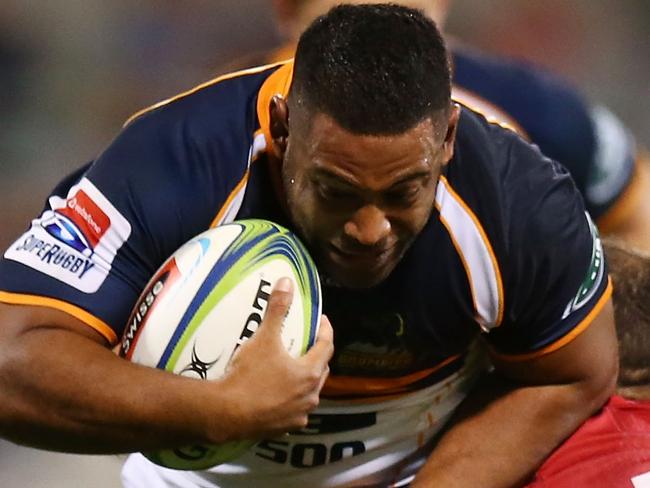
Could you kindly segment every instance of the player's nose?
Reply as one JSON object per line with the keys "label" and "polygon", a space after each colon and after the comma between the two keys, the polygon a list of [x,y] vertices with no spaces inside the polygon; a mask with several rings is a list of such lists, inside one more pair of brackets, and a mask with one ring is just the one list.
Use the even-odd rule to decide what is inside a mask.
{"label": "player's nose", "polygon": [[374,205],[367,205],[357,210],[345,224],[344,229],[345,234],[360,244],[367,246],[372,246],[380,242],[390,234],[391,230],[391,225],[386,215],[381,209]]}

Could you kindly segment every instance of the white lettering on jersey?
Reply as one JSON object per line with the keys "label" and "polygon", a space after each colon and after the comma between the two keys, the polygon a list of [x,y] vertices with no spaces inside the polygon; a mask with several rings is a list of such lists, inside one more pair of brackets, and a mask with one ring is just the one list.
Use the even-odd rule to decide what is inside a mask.
{"label": "white lettering on jersey", "polygon": [[117,252],[130,235],[131,227],[129,223],[88,179],[84,178],[70,189],[65,199],[53,195],[49,200],[50,209],[43,212],[40,217],[32,221],[31,228],[16,241],[4,254],[5,258],[21,263],[56,279],[85,293],[95,293],[108,275]]}
{"label": "white lettering on jersey", "polygon": [[650,488],[650,472],[646,472],[646,473],[641,474],[631,478],[631,481],[634,487],[635,488]]}

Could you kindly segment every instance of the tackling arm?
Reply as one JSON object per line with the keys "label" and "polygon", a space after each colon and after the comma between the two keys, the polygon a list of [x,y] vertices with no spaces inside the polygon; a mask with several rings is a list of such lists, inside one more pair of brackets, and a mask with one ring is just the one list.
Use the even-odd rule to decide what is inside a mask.
{"label": "tackling arm", "polygon": [[617,350],[612,306],[610,298],[588,328],[566,346],[540,357],[515,361],[494,357],[495,371],[462,404],[450,427],[412,484],[413,488],[442,486],[449,487],[509,487],[522,486],[555,448],[604,403],[613,390],[617,372]]}

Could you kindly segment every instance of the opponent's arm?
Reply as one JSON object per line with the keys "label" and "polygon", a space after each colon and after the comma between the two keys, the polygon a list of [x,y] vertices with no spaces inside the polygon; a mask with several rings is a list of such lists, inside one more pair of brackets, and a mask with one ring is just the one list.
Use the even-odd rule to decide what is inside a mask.
{"label": "opponent's arm", "polygon": [[307,413],[318,404],[318,394],[328,372],[327,363],[332,353],[332,330],[326,318],[322,320],[317,342],[305,356],[295,359],[288,355],[282,344],[280,334],[282,320],[290,302],[290,291],[275,290],[271,295],[265,319],[253,338],[241,347],[229,373],[220,381],[208,383],[137,365],[115,356],[98,333],[77,319],[55,309],[0,304],[0,435],[18,443],[53,450],[90,453],[118,453],[180,446],[196,443],[217,443],[235,439],[256,438],[302,427],[307,423]]}
{"label": "opponent's arm", "polygon": [[513,487],[522,486],[549,454],[589,416],[603,404],[614,389],[618,362],[611,298],[586,330],[564,347],[540,357],[516,361],[507,361],[494,356],[495,371],[462,404],[450,427],[411,486],[415,488],[443,486],[447,488],[464,487]]}

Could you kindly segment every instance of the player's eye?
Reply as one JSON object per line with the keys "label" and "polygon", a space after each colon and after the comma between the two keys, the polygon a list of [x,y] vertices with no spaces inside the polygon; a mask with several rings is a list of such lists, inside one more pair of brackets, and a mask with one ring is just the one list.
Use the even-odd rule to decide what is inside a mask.
{"label": "player's eye", "polygon": [[413,204],[417,199],[419,195],[421,189],[420,185],[413,185],[405,188],[401,188],[398,190],[390,191],[384,194],[384,198],[385,202],[389,205],[402,206],[409,206]]}
{"label": "player's eye", "polygon": [[343,204],[344,203],[354,203],[358,198],[356,194],[349,190],[323,183],[316,183],[316,187],[317,193],[321,199],[331,202]]}

